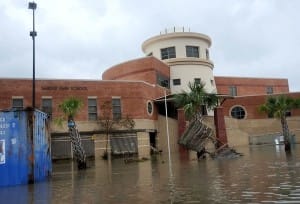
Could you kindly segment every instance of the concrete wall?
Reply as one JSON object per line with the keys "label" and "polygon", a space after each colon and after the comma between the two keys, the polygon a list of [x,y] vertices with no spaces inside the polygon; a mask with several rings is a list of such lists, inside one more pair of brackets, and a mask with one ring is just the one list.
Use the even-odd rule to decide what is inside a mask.
{"label": "concrete wall", "polygon": [[[179,59],[170,59],[173,63],[170,67],[170,77],[171,81],[170,84],[171,92],[174,93],[179,93],[183,91],[181,90],[189,91],[188,84],[189,82],[193,82],[195,78],[200,78],[203,83],[204,81],[205,87],[205,89],[209,92],[217,92],[215,84],[214,79],[212,68],[208,66],[209,64],[198,62],[200,63],[194,63],[184,61],[184,63],[179,63]],[[182,84],[178,85],[174,85],[172,80],[174,79],[180,79]]]}
{"label": "concrete wall", "polygon": [[182,58],[186,57],[185,46],[188,45],[195,46],[199,46],[200,50],[199,49],[200,58],[205,59],[206,59],[206,49],[210,48],[211,43],[211,39],[206,35],[198,33],[188,32],[173,32],[156,36],[155,36],[147,40],[143,43],[142,48],[143,52],[147,55],[151,53],[156,57],[161,60],[161,56],[160,49],[169,47],[176,46],[176,57],[178,58]]}
{"label": "concrete wall", "polygon": [[[108,151],[109,153],[111,148],[110,143],[108,137],[108,141],[105,133],[98,133],[103,131],[103,129],[97,121],[78,121],[76,122],[78,130],[81,132],[81,137],[87,134],[92,136],[88,137],[94,141],[95,154],[95,158],[101,158],[106,149],[106,144],[108,144]],[[132,132],[136,132],[137,137],[138,149],[138,154],[140,158],[145,157],[150,157],[150,145],[149,132],[155,132],[157,127],[157,121],[153,120],[141,119],[135,119],[135,126]],[[63,134],[67,136],[64,142],[71,143],[68,139],[68,131],[66,122],[64,121],[63,126],[59,126],[54,123],[51,124],[51,132],[55,134]],[[174,125],[170,121],[172,129],[174,129]],[[55,140],[59,139],[55,136]],[[60,138],[57,142],[61,142]],[[174,124],[177,125],[177,123]]]}
{"label": "concrete wall", "polygon": [[[261,137],[262,141],[265,139],[263,139],[267,134],[271,137],[275,134],[279,134],[281,131],[281,127],[280,120],[276,119],[253,119],[239,120],[226,117],[225,119],[228,142],[230,146],[238,146],[249,145],[249,137]],[[298,142],[300,141],[300,117],[289,117],[288,122],[289,128],[291,133],[295,135],[295,141]],[[259,138],[258,141],[259,144]]]}
{"label": "concrete wall", "polygon": [[[168,141],[166,125],[166,120],[165,116],[160,115],[158,116],[157,127],[157,132],[158,130],[157,139],[157,147],[160,151],[161,150],[166,153],[168,152]],[[179,145],[177,144],[178,138],[178,125],[177,120],[170,118],[168,118],[169,135],[170,147],[171,152],[177,152],[179,149]]]}

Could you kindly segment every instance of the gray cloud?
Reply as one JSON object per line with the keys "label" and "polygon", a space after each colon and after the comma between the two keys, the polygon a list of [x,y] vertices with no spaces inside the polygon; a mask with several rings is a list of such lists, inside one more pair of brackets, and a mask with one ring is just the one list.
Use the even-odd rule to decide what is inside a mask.
{"label": "gray cloud", "polygon": [[[215,64],[214,74],[218,76],[240,76],[288,78],[292,91],[300,91],[300,86],[296,77],[300,75],[298,53],[300,30],[298,25],[300,2],[296,0],[283,1],[263,0],[229,0],[225,1],[219,0],[206,1],[202,0],[193,0],[179,1],[175,0],[153,1],[147,1],[133,0],[129,1],[113,0],[98,1],[94,0],[81,1],[75,0],[53,1],[39,0],[36,12],[36,27],[38,34],[36,41],[36,75],[40,78],[65,78],[100,79],[103,71],[116,64],[143,56],[141,45],[143,41],[165,29],[174,26],[186,26],[195,32],[199,32],[209,35],[212,39],[211,57]],[[0,77],[31,77],[32,57],[32,41],[28,33],[32,28],[32,13],[27,8],[27,2],[18,0],[14,1],[1,1],[0,6],[0,23],[1,27],[0,38]]]}

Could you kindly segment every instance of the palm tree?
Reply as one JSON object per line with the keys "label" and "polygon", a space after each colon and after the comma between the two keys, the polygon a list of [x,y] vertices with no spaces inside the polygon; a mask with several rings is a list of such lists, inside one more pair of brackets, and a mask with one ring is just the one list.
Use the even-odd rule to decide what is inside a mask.
{"label": "palm tree", "polygon": [[66,99],[59,105],[59,109],[63,112],[64,116],[65,117],[62,118],[67,119],[68,123],[69,133],[72,145],[73,152],[75,157],[77,161],[78,169],[85,169],[86,167],[86,156],[83,147],[82,147],[80,135],[76,126],[74,119],[75,116],[83,105],[83,102],[79,99],[72,97]]}
{"label": "palm tree", "polygon": [[207,141],[212,140],[216,142],[212,135],[213,135],[213,130],[206,125],[202,123],[202,117],[204,113],[205,115],[207,109],[211,110],[218,105],[218,98],[216,94],[206,92],[204,87],[204,83],[191,83],[188,84],[189,90],[190,88],[189,92],[184,91],[174,96],[175,105],[180,108],[182,106],[187,119],[191,122],[188,127],[180,138],[179,143],[180,144],[191,150],[198,151],[196,152],[200,154],[198,156],[205,153],[205,145]]}
{"label": "palm tree", "polygon": [[183,93],[176,94],[174,97],[176,106],[179,107],[183,107],[187,119],[192,120],[196,118],[202,118],[203,113],[205,113],[206,109],[211,110],[218,105],[218,98],[216,94],[212,93],[208,93],[205,89],[205,84],[201,82],[199,83],[193,83],[189,82],[188,84],[189,92],[183,91],[181,92]]}
{"label": "palm tree", "polygon": [[267,99],[266,103],[260,106],[259,109],[262,113],[263,112],[267,113],[270,117],[274,117],[279,118],[281,123],[282,129],[282,133],[284,137],[285,151],[288,152],[290,151],[290,147],[289,130],[287,120],[287,113],[291,110],[300,107],[300,99],[294,99],[290,97],[288,97],[284,95],[279,95],[281,96],[274,97],[272,96],[268,98]]}

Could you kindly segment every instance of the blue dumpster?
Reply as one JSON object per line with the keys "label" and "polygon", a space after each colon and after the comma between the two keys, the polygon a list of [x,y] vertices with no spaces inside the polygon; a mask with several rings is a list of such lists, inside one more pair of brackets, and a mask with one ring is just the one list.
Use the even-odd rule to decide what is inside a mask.
{"label": "blue dumpster", "polygon": [[50,139],[47,114],[37,110],[12,110],[10,111],[0,111],[0,173],[1,177],[0,182],[0,186],[6,186],[31,183],[46,180],[50,175],[52,170],[50,148]]}

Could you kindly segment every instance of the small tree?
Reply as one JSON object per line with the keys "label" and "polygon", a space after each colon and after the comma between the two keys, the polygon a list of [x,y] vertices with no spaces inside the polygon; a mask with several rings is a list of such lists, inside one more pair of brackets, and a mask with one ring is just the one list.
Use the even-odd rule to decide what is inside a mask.
{"label": "small tree", "polygon": [[66,99],[60,104],[59,105],[59,109],[63,112],[63,116],[57,119],[57,123],[61,125],[63,120],[67,120],[68,121],[68,125],[69,135],[71,140],[73,152],[75,157],[77,161],[78,169],[85,169],[86,167],[86,156],[83,147],[82,147],[80,135],[77,129],[76,124],[74,120],[75,115],[77,114],[81,107],[82,107],[83,103],[80,99],[73,97],[71,97]]}
{"label": "small tree", "polygon": [[112,113],[112,106],[111,101],[105,101],[101,106],[102,113],[100,117],[99,118],[99,122],[100,124],[104,129],[106,136],[106,146],[105,151],[103,157],[105,159],[107,159],[108,155],[108,144],[110,140],[110,138],[109,136],[111,132],[115,127],[115,126],[124,127],[128,129],[132,129],[135,125],[135,123],[133,119],[132,119],[128,116],[125,117],[127,118],[113,118]]}
{"label": "small tree", "polygon": [[290,145],[289,130],[287,120],[287,112],[300,107],[300,99],[294,99],[290,97],[284,95],[280,95],[280,96],[273,97],[273,96],[267,98],[267,100],[264,104],[259,107],[259,111],[267,113],[270,117],[275,117],[279,119],[280,119],[282,129],[282,133],[284,137],[285,152],[289,152],[290,150]]}

